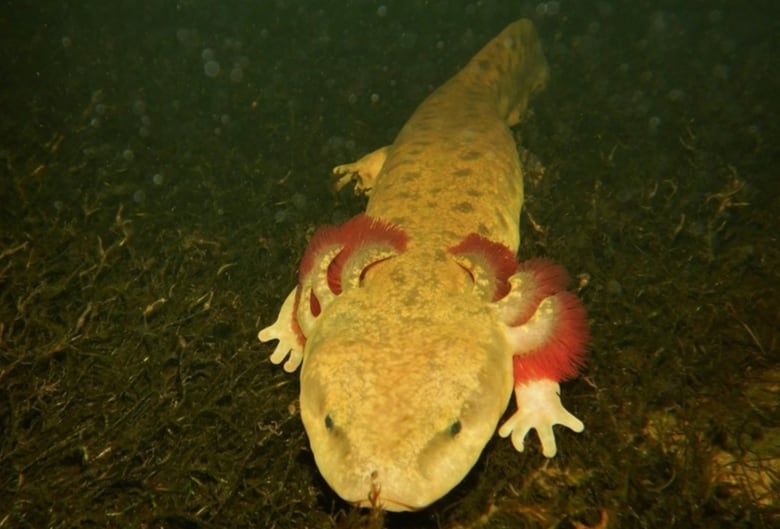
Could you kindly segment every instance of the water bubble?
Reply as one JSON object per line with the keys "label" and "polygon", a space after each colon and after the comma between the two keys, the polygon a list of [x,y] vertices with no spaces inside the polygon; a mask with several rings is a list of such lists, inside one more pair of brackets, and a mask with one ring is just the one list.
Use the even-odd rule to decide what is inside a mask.
{"label": "water bubble", "polygon": [[98,128],[101,126],[101,122],[100,118],[96,117],[95,117],[90,120],[90,126],[94,128]]}
{"label": "water bubble", "polygon": [[231,120],[229,115],[227,114],[222,114],[220,117],[220,122],[225,126],[229,124]]}
{"label": "water bubble", "polygon": [[142,115],[145,113],[146,109],[145,103],[142,99],[138,99],[133,102],[132,111],[137,115]]}
{"label": "water bubble", "polygon": [[622,295],[623,290],[622,286],[618,281],[614,279],[610,279],[606,285],[606,289],[607,293],[611,295],[618,296]]}
{"label": "water bubble", "polygon": [[289,216],[289,214],[288,210],[284,209],[278,209],[274,214],[274,221],[276,224],[280,224],[285,222]]}
{"label": "water bubble", "polygon": [[100,103],[95,106],[95,113],[99,115],[104,115],[107,109],[106,105],[101,103]]}
{"label": "water bubble", "polygon": [[53,202],[53,206],[56,212],[59,213],[63,210],[64,206],[64,203],[60,200],[56,200]]}
{"label": "water bubble", "polygon": [[205,62],[209,61],[214,60],[215,56],[215,55],[214,51],[210,48],[206,48],[202,50],[201,55],[202,60]]}
{"label": "water bubble", "polygon": [[661,120],[660,117],[656,116],[651,116],[648,121],[648,129],[650,133],[655,134],[658,130],[661,124]]}
{"label": "water bubble", "polygon": [[151,124],[151,120],[149,116],[147,115],[143,115],[140,120],[143,126],[150,126]]}
{"label": "water bubble", "polygon": [[736,50],[737,46],[735,41],[732,39],[722,39],[720,42],[720,47],[721,51],[725,54],[733,54]]}
{"label": "water bubble", "polygon": [[303,194],[299,193],[294,193],[291,198],[291,202],[296,209],[301,210],[305,209],[307,205],[307,199]]}
{"label": "water bubble", "polygon": [[668,100],[672,102],[679,102],[683,100],[684,96],[684,92],[680,89],[675,88],[675,89],[670,90],[667,95]]}
{"label": "water bubble", "polygon": [[660,33],[666,31],[668,24],[668,15],[663,12],[659,11],[651,14],[651,30]]}
{"label": "water bubble", "polygon": [[136,203],[140,204],[144,203],[146,199],[146,195],[144,191],[142,190],[136,190],[133,195],[133,199]]}
{"label": "water bubble", "polygon": [[387,6],[383,5],[380,5],[377,9],[377,16],[382,17],[386,16],[387,14]]}
{"label": "water bubble", "polygon": [[211,78],[215,78],[219,74],[220,70],[220,66],[218,62],[214,60],[208,60],[204,65],[204,71],[207,76]]}
{"label": "water bubble", "polygon": [[143,126],[139,127],[139,136],[145,138],[149,137],[150,133],[150,129],[146,126]]}
{"label": "water bubble", "polygon": [[614,7],[609,3],[602,1],[597,3],[597,9],[601,17],[607,17],[612,15],[614,11]]}
{"label": "water bubble", "polygon": [[637,193],[635,189],[630,187],[625,187],[616,191],[615,197],[618,201],[618,202],[622,204],[626,204],[632,201],[635,197]]}
{"label": "water bubble", "polygon": [[127,148],[129,149],[125,149],[122,153],[122,158],[127,161],[132,162],[135,158],[134,152],[131,149]]}
{"label": "water bubble", "polygon": [[709,22],[713,24],[719,23],[722,19],[722,12],[716,9],[709,12],[708,17]]}
{"label": "water bubble", "polygon": [[62,45],[64,48],[68,48],[72,45],[72,41],[70,37],[66,36],[63,36],[61,40]]}
{"label": "water bubble", "polygon": [[226,37],[223,42],[224,48],[228,49],[232,49],[239,50],[243,47],[242,41],[230,37]]}
{"label": "water bubble", "polygon": [[236,65],[237,66],[234,66],[230,73],[230,78],[231,82],[238,83],[242,81],[243,77],[243,71],[240,66]]}
{"label": "water bubble", "polygon": [[185,28],[179,28],[176,32],[176,37],[179,43],[182,45],[190,47],[197,47],[199,43],[199,39],[197,30],[193,30]]}
{"label": "water bubble", "polygon": [[102,90],[103,89],[100,89],[93,92],[91,98],[91,102],[94,104],[101,103],[104,99],[104,94]]}
{"label": "water bubble", "polygon": [[152,181],[155,185],[159,186],[163,184],[164,182],[164,178],[163,174],[159,173],[155,173],[152,177]]}
{"label": "water bubble", "polygon": [[415,45],[418,37],[416,33],[412,32],[402,32],[399,40],[399,44],[401,48],[406,49],[412,49]]}
{"label": "water bubble", "polygon": [[380,98],[379,94],[375,93],[372,93],[370,97],[371,102],[375,104],[380,100]]}
{"label": "water bubble", "polygon": [[698,220],[693,220],[687,224],[687,230],[686,230],[688,234],[694,237],[699,237],[703,235],[707,231],[704,223]]}
{"label": "water bubble", "polygon": [[336,149],[340,148],[345,144],[345,139],[341,136],[332,136],[327,140],[326,144],[327,148],[331,148]]}
{"label": "water bubble", "polygon": [[558,14],[560,10],[560,5],[558,1],[549,1],[551,2],[547,2],[547,14],[551,16],[554,16]]}
{"label": "water bubble", "polygon": [[348,100],[349,104],[354,104],[357,102],[358,98],[356,94],[352,93],[348,96]]}

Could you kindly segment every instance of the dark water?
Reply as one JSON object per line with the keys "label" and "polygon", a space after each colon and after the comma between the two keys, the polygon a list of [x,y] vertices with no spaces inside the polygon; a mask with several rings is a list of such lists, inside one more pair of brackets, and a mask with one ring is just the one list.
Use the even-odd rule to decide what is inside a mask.
{"label": "dark water", "polygon": [[[403,2],[278,2],[4,2],[0,15],[2,86],[0,93],[0,517],[0,527],[568,527],[597,523],[605,511],[611,527],[778,527],[779,424],[778,185],[778,9],[774,2]],[[266,361],[273,348],[256,342],[256,331],[270,321],[295,280],[297,260],[316,225],[345,219],[361,210],[362,200],[330,190],[329,169],[390,142],[417,104],[504,26],[520,16],[533,18],[551,67],[551,81],[517,134],[530,153],[521,257],[548,255],[569,267],[590,314],[593,341],[589,364],[581,378],[564,386],[565,400],[587,425],[584,434],[559,433],[561,455],[547,463],[534,443],[523,456],[496,438],[463,484],[431,509],[413,515],[384,517],[353,511],[331,493],[316,471],[295,405],[298,381]]]}

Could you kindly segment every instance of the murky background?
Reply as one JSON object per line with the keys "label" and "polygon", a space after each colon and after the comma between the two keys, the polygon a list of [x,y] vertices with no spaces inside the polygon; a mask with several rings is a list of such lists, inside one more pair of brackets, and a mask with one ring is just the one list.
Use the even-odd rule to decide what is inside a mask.
{"label": "murky background", "polygon": [[[579,527],[609,520],[609,527],[778,527],[780,366],[778,123],[778,9],[774,2],[691,1],[408,2],[336,1],[28,2],[7,0],[0,11],[2,82],[0,90],[0,528],[143,527]],[[384,516],[356,511],[336,498],[316,471],[296,407],[298,380],[266,360],[273,347],[257,343],[256,331],[270,322],[295,281],[297,262],[316,225],[344,220],[362,209],[363,200],[330,190],[330,169],[390,142],[418,103],[509,22],[527,16],[537,24],[551,68],[551,81],[517,131],[527,162],[522,258],[546,255],[566,265],[590,314],[593,342],[584,376],[564,386],[564,401],[587,424],[584,434],[559,431],[559,456],[547,462],[533,437],[521,456],[504,439],[491,440],[473,472],[448,496],[420,514]]]}

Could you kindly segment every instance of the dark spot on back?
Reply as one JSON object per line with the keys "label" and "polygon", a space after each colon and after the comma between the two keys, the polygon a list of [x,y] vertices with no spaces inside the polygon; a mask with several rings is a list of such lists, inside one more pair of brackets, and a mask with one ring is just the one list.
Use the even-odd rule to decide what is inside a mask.
{"label": "dark spot on back", "polygon": [[468,202],[461,202],[453,206],[453,210],[458,212],[465,213],[469,213],[474,211],[474,208],[472,204]]}
{"label": "dark spot on back", "polygon": [[466,151],[460,154],[459,158],[463,160],[465,160],[469,161],[478,159],[481,157],[481,153],[477,151],[472,150],[470,151]]}

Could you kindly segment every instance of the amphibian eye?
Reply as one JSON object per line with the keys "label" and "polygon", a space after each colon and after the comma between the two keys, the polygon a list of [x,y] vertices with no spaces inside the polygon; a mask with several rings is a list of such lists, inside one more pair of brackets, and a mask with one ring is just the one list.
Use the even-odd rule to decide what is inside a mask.
{"label": "amphibian eye", "polygon": [[327,430],[331,431],[334,427],[334,423],[332,418],[329,413],[328,415],[327,413],[324,420],[324,424]]}
{"label": "amphibian eye", "polygon": [[456,420],[450,425],[449,429],[449,433],[451,437],[455,437],[461,430],[462,429],[462,425],[460,420]]}

